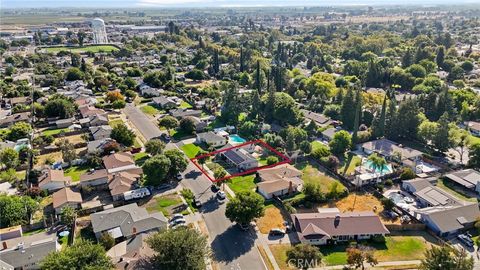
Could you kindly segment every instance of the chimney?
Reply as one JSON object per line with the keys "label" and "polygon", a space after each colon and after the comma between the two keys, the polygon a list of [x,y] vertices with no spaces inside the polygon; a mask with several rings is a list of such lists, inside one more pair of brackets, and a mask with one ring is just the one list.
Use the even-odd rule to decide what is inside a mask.
{"label": "chimney", "polygon": [[293,191],[293,185],[291,180],[289,183],[289,191],[288,189],[289,196]]}
{"label": "chimney", "polygon": [[2,243],[2,249],[7,249],[7,244],[4,240]]}
{"label": "chimney", "polygon": [[132,230],[132,234],[135,235],[137,234],[137,230],[136,227],[133,227]]}

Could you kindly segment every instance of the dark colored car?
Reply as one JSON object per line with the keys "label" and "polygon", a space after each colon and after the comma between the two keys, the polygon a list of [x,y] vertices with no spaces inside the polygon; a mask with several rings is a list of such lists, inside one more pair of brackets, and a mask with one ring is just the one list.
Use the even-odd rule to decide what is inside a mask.
{"label": "dark colored car", "polygon": [[198,199],[195,199],[193,203],[194,207],[199,208],[202,206],[202,202]]}
{"label": "dark colored car", "polygon": [[285,235],[286,232],[284,232],[286,231],[278,228],[273,228],[275,229],[271,229],[269,232],[269,235],[274,236],[281,236]]}
{"label": "dark colored car", "polygon": [[160,136],[161,139],[166,142],[170,142],[171,141],[171,137],[167,134],[166,133],[162,133]]}
{"label": "dark colored car", "polygon": [[211,191],[215,193],[219,191],[221,189],[216,185],[211,185]]}

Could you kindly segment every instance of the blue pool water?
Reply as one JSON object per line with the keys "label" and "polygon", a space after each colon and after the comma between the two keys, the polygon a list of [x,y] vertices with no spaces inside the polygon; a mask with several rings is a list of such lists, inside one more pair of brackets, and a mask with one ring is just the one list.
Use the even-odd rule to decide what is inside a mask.
{"label": "blue pool water", "polygon": [[247,141],[238,135],[236,134],[232,134],[234,135],[229,135],[229,140],[234,143],[243,143]]}
{"label": "blue pool water", "polygon": [[[377,168],[376,167],[375,172],[382,174],[388,174],[393,172],[392,168],[390,164],[385,164],[381,169]],[[367,160],[365,163],[366,167],[373,169],[374,167],[371,161]]]}

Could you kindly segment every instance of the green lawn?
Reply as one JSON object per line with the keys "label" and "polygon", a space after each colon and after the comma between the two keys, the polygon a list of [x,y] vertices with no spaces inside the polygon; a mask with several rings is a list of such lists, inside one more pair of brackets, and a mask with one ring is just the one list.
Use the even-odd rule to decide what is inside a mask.
{"label": "green lawn", "polygon": [[73,182],[76,182],[80,180],[80,176],[84,173],[91,169],[89,166],[84,165],[81,165],[77,166],[72,166],[66,169],[65,170],[64,172],[65,176],[69,176],[71,177]]}
{"label": "green lawn", "polygon": [[437,186],[442,189],[451,194],[463,200],[474,202],[477,202],[477,198],[473,197],[470,197],[465,194],[461,192],[461,188],[457,187],[456,187],[448,180],[442,178],[437,181]]}
{"label": "green lawn", "polygon": [[202,150],[202,149],[194,144],[186,144],[180,147],[183,152],[190,158],[194,158],[197,154],[198,152]]}
{"label": "green lawn", "polygon": [[23,236],[28,236],[44,232],[48,231],[47,230],[47,228],[42,228],[38,229],[26,232],[23,233]]}
{"label": "green lawn", "polygon": [[173,195],[168,195],[166,196],[156,197],[153,199],[153,203],[149,203],[146,208],[149,213],[156,212],[162,212],[165,216],[169,216],[170,214],[167,209],[169,207],[177,205],[182,203],[182,199],[177,196]]}
{"label": "green lawn", "polygon": [[315,149],[325,147],[325,145],[318,141],[314,141],[311,143],[312,147],[312,153]]}
{"label": "green lawn", "polygon": [[471,145],[476,144],[480,144],[480,137],[475,137],[477,136],[470,135],[469,138],[469,142]]}
{"label": "green lawn", "polygon": [[251,191],[255,189],[256,188],[255,175],[256,174],[251,174],[253,175],[240,176],[231,178],[227,183],[230,188],[236,193],[244,191]]}
{"label": "green lawn", "polygon": [[66,132],[70,130],[67,128],[61,128],[59,129],[47,129],[42,132],[42,135],[47,136],[51,136],[59,134],[63,132]]}
{"label": "green lawn", "polygon": [[61,51],[68,51],[80,53],[83,52],[95,52],[93,53],[102,52],[109,52],[116,51],[120,50],[116,47],[111,45],[91,45],[93,46],[73,47],[55,47],[43,48],[49,53],[57,53]]}
{"label": "green lawn", "polygon": [[142,166],[143,164],[148,158],[149,157],[147,153],[143,152],[139,153],[137,153],[133,155],[134,160],[136,165],[138,166]]}
{"label": "green lawn", "polygon": [[61,245],[61,248],[64,249],[67,247],[68,243],[68,237],[70,236],[61,236],[63,237],[59,237],[58,240]]}
{"label": "green lawn", "polygon": [[296,165],[295,167],[303,172],[302,179],[306,183],[317,183],[320,185],[322,192],[329,192],[331,185],[336,182],[338,183],[337,188],[337,192],[344,192],[345,187],[342,183],[335,179],[326,175],[317,168],[309,164],[304,162]]}
{"label": "green lawn", "polygon": [[351,153],[350,152],[348,156],[344,161],[344,162],[340,168],[339,167],[338,172],[344,174],[344,175],[348,175],[352,174],[355,170],[356,167],[361,165],[361,157]]}
{"label": "green lawn", "polygon": [[182,101],[179,107],[184,109],[188,109],[193,108],[191,107],[193,106],[188,103],[184,101]]}
{"label": "green lawn", "polygon": [[117,126],[118,125],[123,123],[123,120],[121,119],[113,119],[115,120],[110,120],[109,123],[109,125],[113,128]]}
{"label": "green lawn", "polygon": [[156,114],[160,114],[158,113],[162,112],[153,106],[151,105],[146,105],[141,107],[140,106],[141,111],[145,113],[145,114],[152,115],[152,116]]}

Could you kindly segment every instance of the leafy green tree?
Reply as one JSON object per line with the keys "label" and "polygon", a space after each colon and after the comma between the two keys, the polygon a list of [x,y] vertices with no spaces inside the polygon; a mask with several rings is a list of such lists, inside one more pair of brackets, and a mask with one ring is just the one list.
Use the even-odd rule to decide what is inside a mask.
{"label": "leafy green tree", "polygon": [[298,244],[288,250],[287,253],[288,262],[294,265],[300,269],[307,269],[312,266],[320,266],[323,255],[317,247],[307,244]]}
{"label": "leafy green tree", "polygon": [[454,270],[474,270],[474,261],[472,257],[467,254],[464,250],[460,251],[454,248],[447,246],[437,247],[433,246],[432,248],[425,251],[425,259],[423,259],[420,265],[420,270]]}
{"label": "leafy green tree", "polygon": [[117,142],[122,144],[128,147],[128,146],[132,146],[136,137],[135,133],[131,130],[124,124],[120,123],[113,128],[111,134],[111,138],[116,140]]}
{"label": "leafy green tree", "polygon": [[466,61],[461,64],[461,68],[467,73],[473,70],[474,66],[472,62],[470,61]]}
{"label": "leafy green tree", "polygon": [[316,183],[309,182],[304,185],[303,192],[305,195],[305,201],[311,203],[321,203],[326,201],[325,194],[321,191],[321,186],[317,183]]}
{"label": "leafy green tree", "polygon": [[480,143],[475,143],[477,144],[473,144],[470,148],[469,155],[468,167],[469,166],[473,168],[480,169]]}
{"label": "leafy green tree", "polygon": [[145,146],[146,152],[153,156],[160,154],[162,154],[165,148],[165,143],[158,139],[153,139],[149,141],[145,144]]}
{"label": "leafy green tree", "polygon": [[73,68],[68,69],[66,73],[65,74],[65,80],[70,81],[81,80],[84,78],[84,74],[80,69],[76,67],[71,67]]}
{"label": "leafy green tree", "polygon": [[387,164],[386,160],[382,157],[377,155],[376,153],[372,153],[368,158],[368,159],[371,163],[372,166],[375,171],[382,171],[383,169]]}
{"label": "leafy green tree", "polygon": [[175,129],[179,126],[179,122],[175,117],[171,116],[165,116],[159,120],[159,125],[162,127],[166,128],[168,133],[170,133],[170,130]]}
{"label": "leafy green tree", "polygon": [[[294,125],[298,124],[302,120],[302,116],[295,101],[291,96],[286,93],[282,92],[275,92],[274,95],[274,101],[272,110],[273,114],[272,113],[273,120],[276,120],[283,124],[287,124]],[[269,97],[268,95],[263,98],[268,104],[269,100]]]}
{"label": "leafy green tree", "polygon": [[30,221],[31,216],[38,208],[37,202],[28,196],[11,196],[3,194],[0,194],[0,216],[2,217],[0,220],[0,226],[3,228],[17,225],[26,224]]}
{"label": "leafy green tree", "polygon": [[99,239],[100,244],[108,251],[109,250],[115,245],[115,240],[111,235],[111,234],[107,232],[103,232],[105,233],[102,233]]}
{"label": "leafy green tree", "polygon": [[171,162],[169,158],[164,155],[156,155],[149,159],[143,164],[142,168],[145,175],[146,175],[147,183],[155,186],[159,185],[167,179],[167,175],[170,170]]}
{"label": "leafy green tree", "polygon": [[214,178],[216,179],[220,179],[226,176],[227,174],[227,172],[222,167],[218,167],[214,169]]}
{"label": "leafy green tree", "polygon": [[369,248],[365,247],[362,247],[358,248],[348,248],[347,251],[347,263],[355,269],[361,268],[362,270],[365,269],[365,262],[371,265],[372,267],[378,264],[377,260],[374,256],[373,252],[374,251]]}
{"label": "leafy green tree", "polygon": [[271,165],[279,162],[279,161],[278,157],[274,156],[270,156],[268,157],[267,157],[266,161],[267,165]]}
{"label": "leafy green tree", "polygon": [[244,191],[236,194],[236,195],[232,200],[227,203],[226,208],[225,215],[230,221],[238,223],[243,228],[247,227],[253,219],[262,217],[264,214],[264,200],[262,196],[252,191]]}
{"label": "leafy green tree", "polygon": [[387,198],[382,198],[381,201],[381,203],[384,209],[385,210],[389,211],[393,209],[395,205],[395,204],[391,199]]}
{"label": "leafy green tree", "polygon": [[238,128],[238,132],[241,136],[246,138],[250,140],[255,138],[255,136],[258,130],[258,128],[257,124],[251,121],[246,121],[242,123],[241,123]]}
{"label": "leafy green tree", "polygon": [[407,72],[411,74],[413,76],[417,78],[424,78],[426,75],[427,74],[425,69],[422,65],[418,64],[412,64],[407,70]]}
{"label": "leafy green tree", "polygon": [[252,119],[256,119],[257,117],[261,112],[261,101],[260,96],[258,90],[256,91],[254,91],[252,95],[252,107],[250,112],[250,116]]}
{"label": "leafy green tree", "polygon": [[61,215],[61,223],[69,227],[72,227],[76,219],[77,214],[75,210],[75,209],[70,206],[66,206],[62,208]]}
{"label": "leafy green tree", "polygon": [[33,130],[30,124],[25,122],[17,122],[9,128],[9,133],[8,131],[7,139],[13,141],[17,141],[18,139],[27,138],[29,135]]}
{"label": "leafy green tree", "polygon": [[16,168],[18,166],[19,160],[19,155],[17,151],[16,151],[12,148],[6,148],[1,151],[0,152],[0,163],[5,165],[6,169]]}
{"label": "leafy green tree", "polygon": [[382,107],[380,114],[375,116],[374,120],[372,124],[372,134],[374,138],[380,138],[384,136],[385,134],[386,114],[387,96],[386,94],[383,100]]}
{"label": "leafy green tree", "polygon": [[469,132],[466,130],[454,127],[450,129],[449,136],[449,142],[453,150],[457,152],[459,154],[460,158],[460,163],[463,164],[463,159],[464,155],[468,148],[470,142],[469,137]]}
{"label": "leafy green tree", "polygon": [[76,270],[89,269],[114,269],[114,265],[112,264],[111,259],[107,256],[104,248],[99,244],[95,244],[89,241],[80,239],[76,241],[72,246],[68,246],[60,251],[54,251],[47,255],[41,262],[41,269],[49,270],[60,269],[72,269]]}
{"label": "leafy green tree", "polygon": [[396,124],[398,129],[398,136],[406,138],[415,138],[420,123],[419,112],[419,107],[415,99],[408,99],[400,103],[396,119]]}
{"label": "leafy green tree", "polygon": [[238,119],[241,112],[242,112],[239,94],[236,83],[227,83],[225,82],[220,84],[220,90],[224,93],[222,97],[223,101],[221,113],[221,119],[226,123],[234,124],[234,125],[238,123]]}
{"label": "leafy green tree", "polygon": [[449,118],[448,113],[444,113],[440,118],[438,122],[438,129],[433,138],[433,143],[437,149],[443,152],[447,151],[450,146],[449,133]]}
{"label": "leafy green tree", "polygon": [[76,111],[76,107],[74,103],[69,99],[66,98],[62,96],[58,96],[53,98],[51,98],[48,100],[45,106],[44,110],[44,114],[48,117],[59,117],[63,119],[72,117],[75,113]]}
{"label": "leafy green tree", "polygon": [[190,117],[185,117],[181,119],[180,122],[179,126],[181,130],[187,134],[192,134],[195,132],[196,128],[194,120]]}
{"label": "leafy green tree", "polygon": [[343,130],[336,133],[335,134],[333,138],[329,143],[330,149],[332,153],[338,156],[343,156],[347,150],[351,148],[352,144],[352,139],[350,134],[346,131]]}
{"label": "leafy green tree", "polygon": [[436,61],[436,62],[439,67],[442,67],[444,63],[445,57],[445,47],[443,46],[439,46],[437,50]]}
{"label": "leafy green tree", "polygon": [[355,103],[353,90],[349,87],[346,94],[343,98],[341,106],[340,115],[342,123],[345,128],[349,130],[352,130],[354,124],[356,112],[355,107],[356,109],[356,105]]}
{"label": "leafy green tree", "polygon": [[57,141],[57,145],[60,149],[62,154],[62,157],[63,161],[70,164],[71,162],[77,158],[77,153],[76,153],[74,145],[71,143],[66,139],[61,139],[58,143]]}
{"label": "leafy green tree", "polygon": [[460,80],[463,79],[465,71],[459,66],[454,66],[449,73],[448,78],[448,79],[452,81],[456,80]]}
{"label": "leafy green tree", "polygon": [[120,109],[125,108],[126,104],[127,103],[123,100],[117,100],[112,103],[112,108],[115,109]]}
{"label": "leafy green tree", "polygon": [[176,149],[169,149],[164,152],[164,154],[170,161],[170,168],[168,172],[169,177],[170,176],[174,176],[181,172],[185,171],[187,167],[188,163],[188,162],[184,155],[180,150]]}
{"label": "leafy green tree", "polygon": [[151,236],[146,240],[147,244],[153,249],[154,255],[151,262],[156,269],[182,269],[201,270],[207,268],[206,259],[211,256],[211,252],[207,238],[207,237],[196,230],[192,228],[184,227],[162,231]]}

